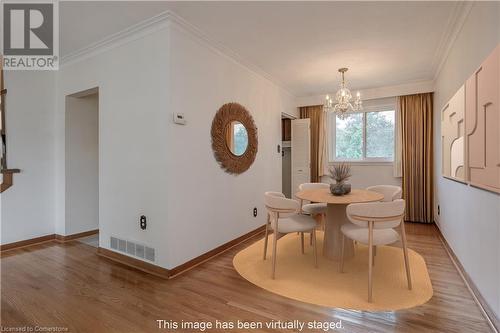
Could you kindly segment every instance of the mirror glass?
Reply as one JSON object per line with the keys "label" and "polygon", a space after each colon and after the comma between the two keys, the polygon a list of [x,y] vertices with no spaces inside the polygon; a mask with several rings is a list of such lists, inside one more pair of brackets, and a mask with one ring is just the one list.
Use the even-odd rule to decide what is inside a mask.
{"label": "mirror glass", "polygon": [[227,130],[226,139],[226,143],[230,150],[234,155],[239,156],[243,155],[247,149],[248,145],[248,134],[246,129],[244,125],[238,121],[234,121],[229,124]]}

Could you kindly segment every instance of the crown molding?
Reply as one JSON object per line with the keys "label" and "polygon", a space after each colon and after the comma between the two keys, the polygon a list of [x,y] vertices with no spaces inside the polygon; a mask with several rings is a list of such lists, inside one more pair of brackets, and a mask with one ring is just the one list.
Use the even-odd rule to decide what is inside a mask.
{"label": "crown molding", "polygon": [[116,33],[110,35],[79,50],[70,53],[61,58],[61,66],[63,67],[92,57],[122,45],[141,38],[148,35],[165,28],[168,26],[172,13],[167,11],[142,21]]}
{"label": "crown molding", "polygon": [[434,56],[431,68],[432,68],[433,80],[435,81],[440,73],[452,47],[462,28],[473,6],[474,1],[458,1],[455,5],[451,14],[449,17],[446,27],[442,35]]}
{"label": "crown molding", "polygon": [[245,68],[251,72],[268,80],[291,96],[295,96],[286,88],[284,84],[276,79],[235,52],[209,37],[197,27],[174,13],[170,11],[166,11],[142,21],[114,34],[108,36],[103,39],[62,57],[61,60],[61,68],[76,63],[130,42],[139,39],[168,27],[176,27],[202,44],[224,57]]}
{"label": "crown molding", "polygon": [[[417,81],[409,82],[397,85],[371,88],[359,90],[363,101],[373,100],[413,94],[431,92],[434,90],[434,80],[428,80],[426,81]],[[295,98],[295,106],[299,107],[303,106],[318,105],[323,105],[326,93],[321,95],[303,96]]]}
{"label": "crown molding", "polygon": [[[79,62],[135,40],[142,38],[148,35],[166,28],[170,26],[178,28],[220,55],[236,63],[257,75],[264,78],[280,88],[290,96],[295,97],[299,100],[314,98],[313,96],[303,97],[297,96],[286,88],[286,85],[272,76],[237,53],[209,37],[202,31],[194,25],[174,13],[170,11],[166,11],[149,18],[76,51],[62,57],[60,64],[63,67]],[[435,81],[441,70],[455,41],[465,22],[473,6],[473,1],[459,1],[455,5],[448,19],[445,30],[442,35],[434,56],[431,66],[431,70],[432,80]]]}
{"label": "crown molding", "polygon": [[224,57],[245,68],[251,72],[268,80],[288,94],[292,97],[296,97],[296,95],[289,91],[284,83],[278,80],[268,73],[252,63],[236,52],[207,36],[204,32],[194,25],[174,13],[170,13],[170,20],[175,24],[171,25],[178,28],[197,40],[199,42],[213,51]]}

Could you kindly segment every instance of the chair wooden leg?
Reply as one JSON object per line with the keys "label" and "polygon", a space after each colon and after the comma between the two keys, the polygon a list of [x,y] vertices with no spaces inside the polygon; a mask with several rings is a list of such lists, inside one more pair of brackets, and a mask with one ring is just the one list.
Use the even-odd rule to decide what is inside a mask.
{"label": "chair wooden leg", "polygon": [[[313,244],[313,232],[311,232],[310,235],[309,245],[312,246]],[[311,213],[311,218],[312,216],[314,220],[317,221],[317,215],[312,215]]]}
{"label": "chair wooden leg", "polygon": [[375,259],[377,248],[374,244],[373,249],[373,254],[372,258],[373,266],[375,266]]}
{"label": "chair wooden leg", "polygon": [[316,269],[318,266],[317,249],[316,229],[313,229],[312,233],[313,247],[314,257],[315,265]]}
{"label": "chair wooden leg", "polygon": [[345,240],[345,236],[346,235],[342,234],[341,251],[341,257],[339,265],[339,272],[341,273],[343,272],[344,260],[344,256]]}
{"label": "chair wooden leg", "polygon": [[301,252],[302,254],[306,253],[304,251],[304,233],[302,232],[300,232],[301,242]]}
{"label": "chair wooden leg", "polygon": [[405,232],[404,221],[402,221],[401,224],[401,230],[402,244],[406,271],[408,287],[409,290],[412,290],[412,286],[411,275],[410,271],[408,254],[406,238]]}
{"label": "chair wooden leg", "polygon": [[[322,218],[322,214],[318,214],[314,215],[311,215],[316,222],[318,225],[318,223],[321,224]],[[310,236],[310,246],[314,245],[313,244],[313,234],[311,231]]]}
{"label": "chair wooden leg", "polygon": [[369,221],[369,239],[368,250],[369,248],[368,263],[368,302],[371,303],[372,301],[372,285],[373,255],[373,222]]}
{"label": "chair wooden leg", "polygon": [[276,262],[277,248],[278,233],[275,229],[275,231],[273,231],[273,245],[272,264],[272,271],[271,278],[274,279],[275,279]]}
{"label": "chair wooden leg", "polygon": [[264,247],[263,260],[266,260],[267,253],[268,241],[268,235],[269,223],[266,223],[265,236]]}

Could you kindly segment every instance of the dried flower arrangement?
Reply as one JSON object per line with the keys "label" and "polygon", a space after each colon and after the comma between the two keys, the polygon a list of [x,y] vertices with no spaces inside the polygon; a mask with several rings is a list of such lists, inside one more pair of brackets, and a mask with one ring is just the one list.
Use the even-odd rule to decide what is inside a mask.
{"label": "dried flower arrangement", "polygon": [[330,177],[331,178],[337,182],[335,183],[341,184],[351,177],[351,173],[350,171],[351,169],[350,164],[343,162],[338,164],[337,164],[332,167],[329,169]]}

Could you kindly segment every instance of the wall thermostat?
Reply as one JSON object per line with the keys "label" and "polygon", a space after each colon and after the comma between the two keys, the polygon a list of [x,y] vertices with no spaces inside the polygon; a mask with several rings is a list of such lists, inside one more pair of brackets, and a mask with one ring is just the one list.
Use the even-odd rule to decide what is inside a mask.
{"label": "wall thermostat", "polygon": [[186,120],[184,114],[182,113],[174,113],[173,115],[173,119],[174,123],[181,125],[185,125],[186,124]]}

